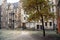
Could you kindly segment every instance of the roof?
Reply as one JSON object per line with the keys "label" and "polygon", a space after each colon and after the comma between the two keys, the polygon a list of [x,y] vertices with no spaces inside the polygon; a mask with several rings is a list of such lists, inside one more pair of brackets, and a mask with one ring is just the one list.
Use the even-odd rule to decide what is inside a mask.
{"label": "roof", "polygon": [[14,3],[10,3],[6,4],[8,5],[12,4],[14,7],[12,8],[16,9],[14,8],[18,8],[18,2]]}
{"label": "roof", "polygon": [[18,1],[17,3],[13,3],[14,7],[14,8],[18,8]]}

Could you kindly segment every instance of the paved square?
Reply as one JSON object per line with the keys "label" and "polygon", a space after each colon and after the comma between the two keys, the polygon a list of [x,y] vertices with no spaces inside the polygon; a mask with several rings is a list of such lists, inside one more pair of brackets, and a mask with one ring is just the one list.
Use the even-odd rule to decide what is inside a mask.
{"label": "paved square", "polygon": [[43,35],[42,31],[28,31],[24,30],[26,31],[22,30],[0,30],[0,40],[59,40],[60,38],[60,36],[56,37],[56,35],[57,35],[55,31],[46,31],[46,37],[43,37],[42,33]]}

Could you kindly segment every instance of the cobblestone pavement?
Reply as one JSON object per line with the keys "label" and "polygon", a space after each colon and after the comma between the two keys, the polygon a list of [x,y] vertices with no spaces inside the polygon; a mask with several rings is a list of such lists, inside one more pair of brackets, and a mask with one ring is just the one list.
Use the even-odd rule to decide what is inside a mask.
{"label": "cobblestone pavement", "polygon": [[45,36],[47,37],[43,37],[42,35],[42,31],[27,31],[15,30],[0,30],[0,40],[59,40],[60,39],[60,35],[59,37],[54,36],[57,34],[55,32],[51,31],[48,33],[47,31],[46,34],[49,34]]}

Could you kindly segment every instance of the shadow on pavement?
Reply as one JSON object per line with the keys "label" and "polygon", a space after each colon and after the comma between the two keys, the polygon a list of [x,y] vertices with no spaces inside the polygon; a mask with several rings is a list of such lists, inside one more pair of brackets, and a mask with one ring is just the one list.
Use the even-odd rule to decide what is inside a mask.
{"label": "shadow on pavement", "polygon": [[34,34],[36,35],[32,35],[30,36],[36,40],[60,40],[60,35],[55,35],[49,34],[51,35],[46,35],[45,37],[38,35]]}

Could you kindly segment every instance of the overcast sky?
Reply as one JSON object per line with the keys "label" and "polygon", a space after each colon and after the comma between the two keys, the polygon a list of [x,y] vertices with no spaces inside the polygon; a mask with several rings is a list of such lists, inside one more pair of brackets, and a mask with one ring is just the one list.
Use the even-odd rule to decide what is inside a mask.
{"label": "overcast sky", "polygon": [[[18,0],[7,0],[8,3],[14,3],[20,1]],[[0,0],[0,6],[2,2],[2,1],[3,0]]]}
{"label": "overcast sky", "polygon": [[0,0],[0,6],[2,2],[2,1],[3,0]]}
{"label": "overcast sky", "polygon": [[18,0],[7,0],[8,3],[14,3],[20,1]]}

